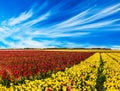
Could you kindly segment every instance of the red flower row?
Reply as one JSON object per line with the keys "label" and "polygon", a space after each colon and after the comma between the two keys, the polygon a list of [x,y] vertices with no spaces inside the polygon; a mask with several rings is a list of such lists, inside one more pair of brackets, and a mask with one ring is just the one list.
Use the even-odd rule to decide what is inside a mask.
{"label": "red flower row", "polygon": [[64,71],[66,67],[69,67],[75,64],[81,63],[80,62],[80,61],[85,59],[93,54],[94,53],[88,52],[71,52],[55,51],[33,51],[35,50],[27,51],[22,50],[20,51],[0,51],[0,76],[4,79],[6,78],[12,80],[18,80],[22,77],[26,77],[30,78],[31,77],[35,77],[39,74],[44,74],[50,71],[51,72],[55,71],[53,72],[60,71],[58,70]]}

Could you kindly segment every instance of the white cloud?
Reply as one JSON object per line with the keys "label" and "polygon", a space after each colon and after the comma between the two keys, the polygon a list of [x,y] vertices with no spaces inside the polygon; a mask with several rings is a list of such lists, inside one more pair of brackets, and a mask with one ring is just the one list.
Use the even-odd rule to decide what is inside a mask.
{"label": "white cloud", "polygon": [[4,32],[4,29],[2,28],[0,28],[0,32]]}
{"label": "white cloud", "polygon": [[108,46],[102,45],[97,45],[89,44],[85,47],[88,48],[108,48]]}
{"label": "white cloud", "polygon": [[[89,33],[85,31],[88,31],[89,28],[89,32],[94,32],[90,29],[95,29],[96,28],[97,29],[102,28],[106,28],[107,27],[106,31],[107,30],[112,31],[112,30],[116,31],[114,30],[115,28],[114,29],[108,27],[113,26],[117,26],[112,23],[114,23],[118,21],[120,21],[120,19],[114,19],[112,20],[108,20],[100,22],[87,24],[76,26],[65,27],[69,25],[70,24],[66,25],[68,24],[61,26],[46,28],[46,30],[47,32],[53,34],[58,34],[58,32],[61,36],[63,34],[64,37],[66,31],[67,32],[69,33],[65,35],[69,35],[70,32],[78,31],[76,32],[78,33],[70,33],[74,35],[73,36],[76,34],[76,35],[80,35],[78,34],[83,35],[87,34]],[[119,30],[119,28],[116,28],[117,29],[115,30]],[[82,33],[83,30],[85,33]]]}
{"label": "white cloud", "polygon": [[51,35],[47,35],[52,38],[63,37],[70,37],[81,36],[91,34],[88,32],[81,32],[77,33],[54,33]]}
{"label": "white cloud", "polygon": [[[95,12],[96,14],[91,15],[91,16],[84,19],[83,20],[81,23],[87,23],[92,22],[99,19],[104,18],[111,15],[116,13],[120,11],[120,7],[119,9],[120,5],[120,4],[115,4],[117,5],[114,5],[104,8],[101,10],[99,10]],[[91,11],[91,13],[93,12],[95,11]]]}
{"label": "white cloud", "polygon": [[24,12],[19,15],[21,16],[10,18],[8,21],[8,25],[11,26],[16,26],[14,25],[19,24],[26,20],[27,20],[32,17],[33,13],[32,14],[32,10],[28,11],[30,12]]}
{"label": "white cloud", "polygon": [[5,37],[10,35],[12,33],[8,31],[10,31],[10,28],[3,26],[1,27],[0,28],[0,40],[1,38],[5,38]]}
{"label": "white cloud", "polygon": [[120,50],[120,45],[113,45],[111,48],[113,49]]}
{"label": "white cloud", "polygon": [[65,21],[63,21],[63,22],[58,24],[52,27],[60,27],[61,28],[68,27],[76,25],[77,25],[82,21],[79,19],[84,19],[86,17],[84,16],[88,14],[88,11],[89,13],[91,9],[87,9],[89,10],[86,10],[71,18]]}
{"label": "white cloud", "polygon": [[[0,41],[7,45],[11,48],[17,48],[32,47],[36,48],[55,47],[62,45],[60,46],[67,47],[86,47],[90,48],[91,47],[108,47],[106,46],[100,46],[89,44],[84,44],[69,42],[65,42],[63,39],[63,42],[58,40],[56,39],[62,37],[82,37],[90,34],[93,32],[92,29],[98,29],[103,27],[104,29],[106,26],[106,30],[109,28],[109,31],[115,31],[113,30],[115,29],[119,30],[119,24],[114,24],[119,21],[120,21],[120,19],[116,18],[107,20],[104,20],[99,22],[95,22],[95,21],[106,17],[107,16],[114,14],[120,11],[120,4],[112,5],[114,6],[107,7],[101,10],[92,10],[96,7],[93,7],[82,12],[72,17],[67,20],[60,23],[54,24],[53,25],[44,27],[40,26],[38,28],[34,26],[34,25],[50,18],[50,15],[52,18],[52,12],[48,11],[45,13],[37,17],[37,14],[35,18],[34,15],[43,9],[47,4],[46,2],[42,7],[37,10],[33,12],[32,9],[27,12],[23,12],[17,17],[13,17],[9,19],[2,22],[0,28]],[[35,37],[42,38],[43,36],[49,38],[53,39],[52,41],[46,40],[39,41],[35,40],[31,40]],[[10,42],[5,39],[8,37],[10,37],[19,41],[16,42]],[[114,26],[115,28],[113,29],[111,28],[108,27],[110,26]],[[114,48],[118,46],[113,46]],[[88,33],[88,29],[90,29],[89,31]],[[54,40],[55,38],[56,40]]]}
{"label": "white cloud", "polygon": [[85,47],[85,44],[82,44],[70,42],[67,42],[63,44],[66,46],[64,47],[69,48],[81,48]]}
{"label": "white cloud", "polygon": [[40,22],[47,19],[50,15],[50,12],[48,12],[44,14],[39,17],[28,22],[23,24],[23,26],[31,27],[31,26]]}
{"label": "white cloud", "polygon": [[105,26],[113,24],[115,22],[120,20],[120,19],[115,19],[117,20],[110,20],[102,22],[97,23],[87,24],[82,26],[74,27],[76,28],[72,27],[74,29],[76,29],[83,30],[93,28],[93,29],[96,28],[105,27]]}
{"label": "white cloud", "polygon": [[[94,25],[93,27],[93,29],[95,25],[97,28],[97,26],[100,27],[102,26],[103,27],[105,23],[105,25],[109,25],[118,21],[120,19],[113,19],[107,20],[107,22],[105,21],[99,22],[95,24],[96,23],[92,23],[95,21],[106,17],[116,13],[120,11],[120,4],[115,4],[117,5],[114,5],[104,8],[101,10],[100,11],[98,7],[98,10],[95,11],[93,10],[97,7],[93,7],[89,9],[79,13],[79,14],[67,20],[53,26],[50,28],[59,29],[60,29],[64,31],[65,28],[69,28],[69,32],[71,27],[72,28],[75,26],[80,26],[80,28],[81,29],[82,29],[81,27],[86,27],[85,30],[87,27],[88,26],[88,28],[92,26],[91,25]],[[89,26],[88,23],[90,24]]]}
{"label": "white cloud", "polygon": [[[48,41],[48,40],[43,40],[43,41],[36,41],[36,40],[33,40],[29,38],[26,38],[26,39],[21,39],[19,42],[15,43],[15,42],[12,42],[10,43],[8,42],[6,44],[8,44],[10,48],[51,48],[52,47],[52,48],[57,46],[52,45],[51,44],[54,44],[57,43],[56,41]],[[9,44],[8,43],[9,43]]]}

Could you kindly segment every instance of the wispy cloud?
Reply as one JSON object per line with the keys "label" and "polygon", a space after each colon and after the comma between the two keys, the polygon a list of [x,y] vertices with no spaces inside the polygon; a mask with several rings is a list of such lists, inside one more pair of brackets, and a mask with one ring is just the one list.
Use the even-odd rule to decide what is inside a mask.
{"label": "wispy cloud", "polygon": [[[60,5],[58,4],[51,8],[54,10],[49,10],[49,9],[43,12],[42,10],[49,5],[46,1],[42,6],[37,9],[36,10],[37,5],[31,8],[30,10],[26,10],[25,12],[21,12],[18,16],[14,16],[6,20],[3,20],[0,27],[0,41],[6,45],[11,48],[37,47],[37,48],[42,47],[40,48],[51,47],[107,47],[104,45],[98,46],[98,45],[82,43],[70,41],[69,40],[67,41],[63,40],[64,36],[66,38],[74,38],[72,39],[79,37],[79,39],[85,36],[89,36],[93,35],[91,34],[98,31],[95,30],[99,30],[103,29],[103,31],[113,31],[117,30],[118,31],[120,30],[119,26],[120,22],[120,18],[119,16],[115,16],[111,18],[107,18],[120,12],[120,4],[116,4],[107,6],[104,6],[103,8],[96,6],[90,7],[87,9],[80,11],[78,12],[80,13],[71,13],[71,16],[70,18],[64,19],[67,14],[71,12],[66,12],[66,14],[62,13],[61,9],[60,11],[56,13],[60,14],[57,16],[55,16],[55,11],[57,7],[58,9]],[[18,40],[16,41],[11,41],[6,39],[10,37],[14,40]],[[37,37],[38,40],[34,39]],[[60,20],[60,19],[62,19],[64,20]],[[112,29],[111,27],[112,25]]]}
{"label": "wispy cloud", "polygon": [[25,21],[26,20],[27,20],[32,17],[33,13],[31,9],[30,11],[21,13],[18,17],[14,17],[9,19],[8,21],[8,25],[11,26],[16,26],[14,25],[19,24]]}
{"label": "wispy cloud", "polygon": [[[68,29],[75,27],[75,26],[79,27],[77,26],[81,27],[78,29],[85,29],[90,27],[90,29],[92,24],[94,29],[95,25],[97,27],[102,27],[106,25],[110,25],[118,21],[120,21],[119,17],[118,19],[115,19],[117,18],[108,20],[96,22],[95,21],[106,17],[119,12],[120,10],[120,4],[115,4],[117,5],[114,5],[104,8],[101,10],[100,11],[98,7],[98,10],[94,11],[92,11],[96,8],[94,7],[93,7],[89,9],[79,13],[79,14],[67,20],[52,27],[52,28],[56,27],[54,28],[59,28],[63,29],[66,28],[70,28]],[[91,16],[87,17],[85,17],[89,15],[87,14],[91,14]],[[82,27],[84,28],[81,28]]]}
{"label": "wispy cloud", "polygon": [[57,46],[48,45],[55,42],[51,41],[46,40],[42,41],[41,42],[30,39],[26,39],[21,41],[20,41],[17,43],[10,43],[9,46],[11,48],[44,48],[55,47]]}
{"label": "wispy cloud", "polygon": [[48,12],[44,14],[37,18],[27,22],[28,23],[25,23],[21,26],[25,26],[30,27],[35,24],[39,23],[45,20],[49,17],[50,13],[51,12]]}
{"label": "wispy cloud", "polygon": [[[97,29],[101,27],[103,27],[103,28],[107,26],[111,25],[115,22],[120,21],[120,19],[115,19],[117,20],[110,20],[102,22],[95,23],[87,24],[82,26],[78,26],[74,28],[73,26],[73,29],[77,29],[81,30],[85,29],[83,30],[92,28],[94,29],[97,28]],[[110,29],[109,28],[109,30],[110,30]]]}
{"label": "wispy cloud", "polygon": [[120,51],[120,45],[114,45],[110,47],[113,49],[117,49],[118,50],[119,49]]}

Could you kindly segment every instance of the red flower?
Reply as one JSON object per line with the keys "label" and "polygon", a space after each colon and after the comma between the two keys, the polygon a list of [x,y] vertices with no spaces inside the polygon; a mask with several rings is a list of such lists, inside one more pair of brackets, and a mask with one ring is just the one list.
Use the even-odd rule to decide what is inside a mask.
{"label": "red flower", "polygon": [[67,91],[72,91],[71,86],[67,86]]}
{"label": "red flower", "polygon": [[47,91],[52,91],[49,87]]}

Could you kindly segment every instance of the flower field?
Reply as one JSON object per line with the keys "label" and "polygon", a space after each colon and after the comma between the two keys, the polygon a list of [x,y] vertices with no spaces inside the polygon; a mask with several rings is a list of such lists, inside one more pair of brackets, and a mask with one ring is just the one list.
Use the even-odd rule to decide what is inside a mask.
{"label": "flower field", "polygon": [[105,53],[77,52],[67,52],[61,51],[62,52],[53,51],[55,52],[49,51],[25,51],[27,52],[21,51],[17,52],[18,54],[17,53],[16,55],[16,51],[11,51],[7,52],[7,56],[3,50],[0,55],[0,72],[1,78],[0,83],[1,81],[0,87],[0,91],[120,91],[120,69],[119,71],[120,65],[120,53]]}
{"label": "flower field", "polygon": [[18,51],[0,51],[0,74],[2,81],[3,79],[2,83],[9,86],[9,83],[12,82],[16,82],[16,85],[18,81],[22,82],[26,79],[39,79],[48,77],[52,74],[50,73],[56,73],[58,71],[64,71],[66,67],[71,67],[73,65],[77,64],[81,61],[85,59],[93,54],[91,51],[91,53],[79,52],[68,52],[46,51],[37,51],[31,50],[27,51],[22,50]]}

